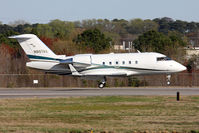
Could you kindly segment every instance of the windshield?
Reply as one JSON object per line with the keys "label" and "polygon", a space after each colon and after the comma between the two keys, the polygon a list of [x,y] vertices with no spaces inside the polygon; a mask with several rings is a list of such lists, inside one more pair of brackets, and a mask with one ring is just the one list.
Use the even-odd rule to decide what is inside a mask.
{"label": "windshield", "polygon": [[168,57],[157,57],[157,61],[167,61],[172,59]]}

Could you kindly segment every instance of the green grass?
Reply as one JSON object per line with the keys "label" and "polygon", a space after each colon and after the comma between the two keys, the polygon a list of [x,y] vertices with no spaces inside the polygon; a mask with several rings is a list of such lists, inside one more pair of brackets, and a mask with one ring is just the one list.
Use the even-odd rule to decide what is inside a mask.
{"label": "green grass", "polygon": [[177,102],[176,97],[166,96],[108,96],[104,97],[89,97],[67,98],[50,98],[46,99],[42,98],[22,99],[0,99],[0,132],[8,133],[9,132],[25,132],[30,133],[34,132],[43,133],[50,133],[81,132],[88,132],[92,127],[95,132],[109,131],[114,132],[130,132],[135,131],[140,132],[149,131],[153,132],[166,131],[170,132],[174,131],[181,132],[199,132],[199,97],[195,96],[187,96],[181,97],[182,100]]}

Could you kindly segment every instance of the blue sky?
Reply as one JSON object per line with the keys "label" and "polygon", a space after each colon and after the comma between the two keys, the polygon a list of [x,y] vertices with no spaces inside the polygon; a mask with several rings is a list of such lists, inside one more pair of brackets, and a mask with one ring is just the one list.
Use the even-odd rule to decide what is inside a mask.
{"label": "blue sky", "polygon": [[151,19],[163,17],[170,17],[176,20],[177,19],[188,21],[194,21],[199,22],[199,0],[0,0],[1,5],[0,8],[0,21],[4,23],[8,23],[17,20],[24,20],[31,23],[48,23],[50,20],[59,19],[67,21],[71,21],[89,19],[111,19],[111,20],[115,18],[128,20],[136,18],[147,19]]}

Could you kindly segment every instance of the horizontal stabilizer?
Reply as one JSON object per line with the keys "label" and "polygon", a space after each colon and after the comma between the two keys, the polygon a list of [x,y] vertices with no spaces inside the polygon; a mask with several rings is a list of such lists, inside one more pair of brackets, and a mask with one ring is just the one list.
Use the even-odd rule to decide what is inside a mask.
{"label": "horizontal stabilizer", "polygon": [[23,34],[25,35],[16,35],[10,36],[7,38],[18,39],[29,39],[33,36],[27,36],[27,34]]}

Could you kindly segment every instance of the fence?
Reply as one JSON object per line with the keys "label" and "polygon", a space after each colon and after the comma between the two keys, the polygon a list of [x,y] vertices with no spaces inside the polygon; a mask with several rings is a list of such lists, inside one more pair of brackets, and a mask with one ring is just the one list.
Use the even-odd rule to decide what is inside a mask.
{"label": "fence", "polygon": [[[67,76],[63,76],[48,74],[31,74],[33,75],[27,74],[1,74],[0,77],[0,87],[9,87],[7,88],[16,87],[97,87],[98,83],[98,81],[86,80],[81,79],[77,77]],[[117,87],[128,86],[168,86],[167,84],[167,80],[166,75],[154,75],[152,76],[137,76],[129,77],[111,78],[107,77],[107,86],[109,87],[113,87],[113,86]],[[170,82],[170,86],[199,86],[199,73],[180,73],[176,74],[172,74]]]}

